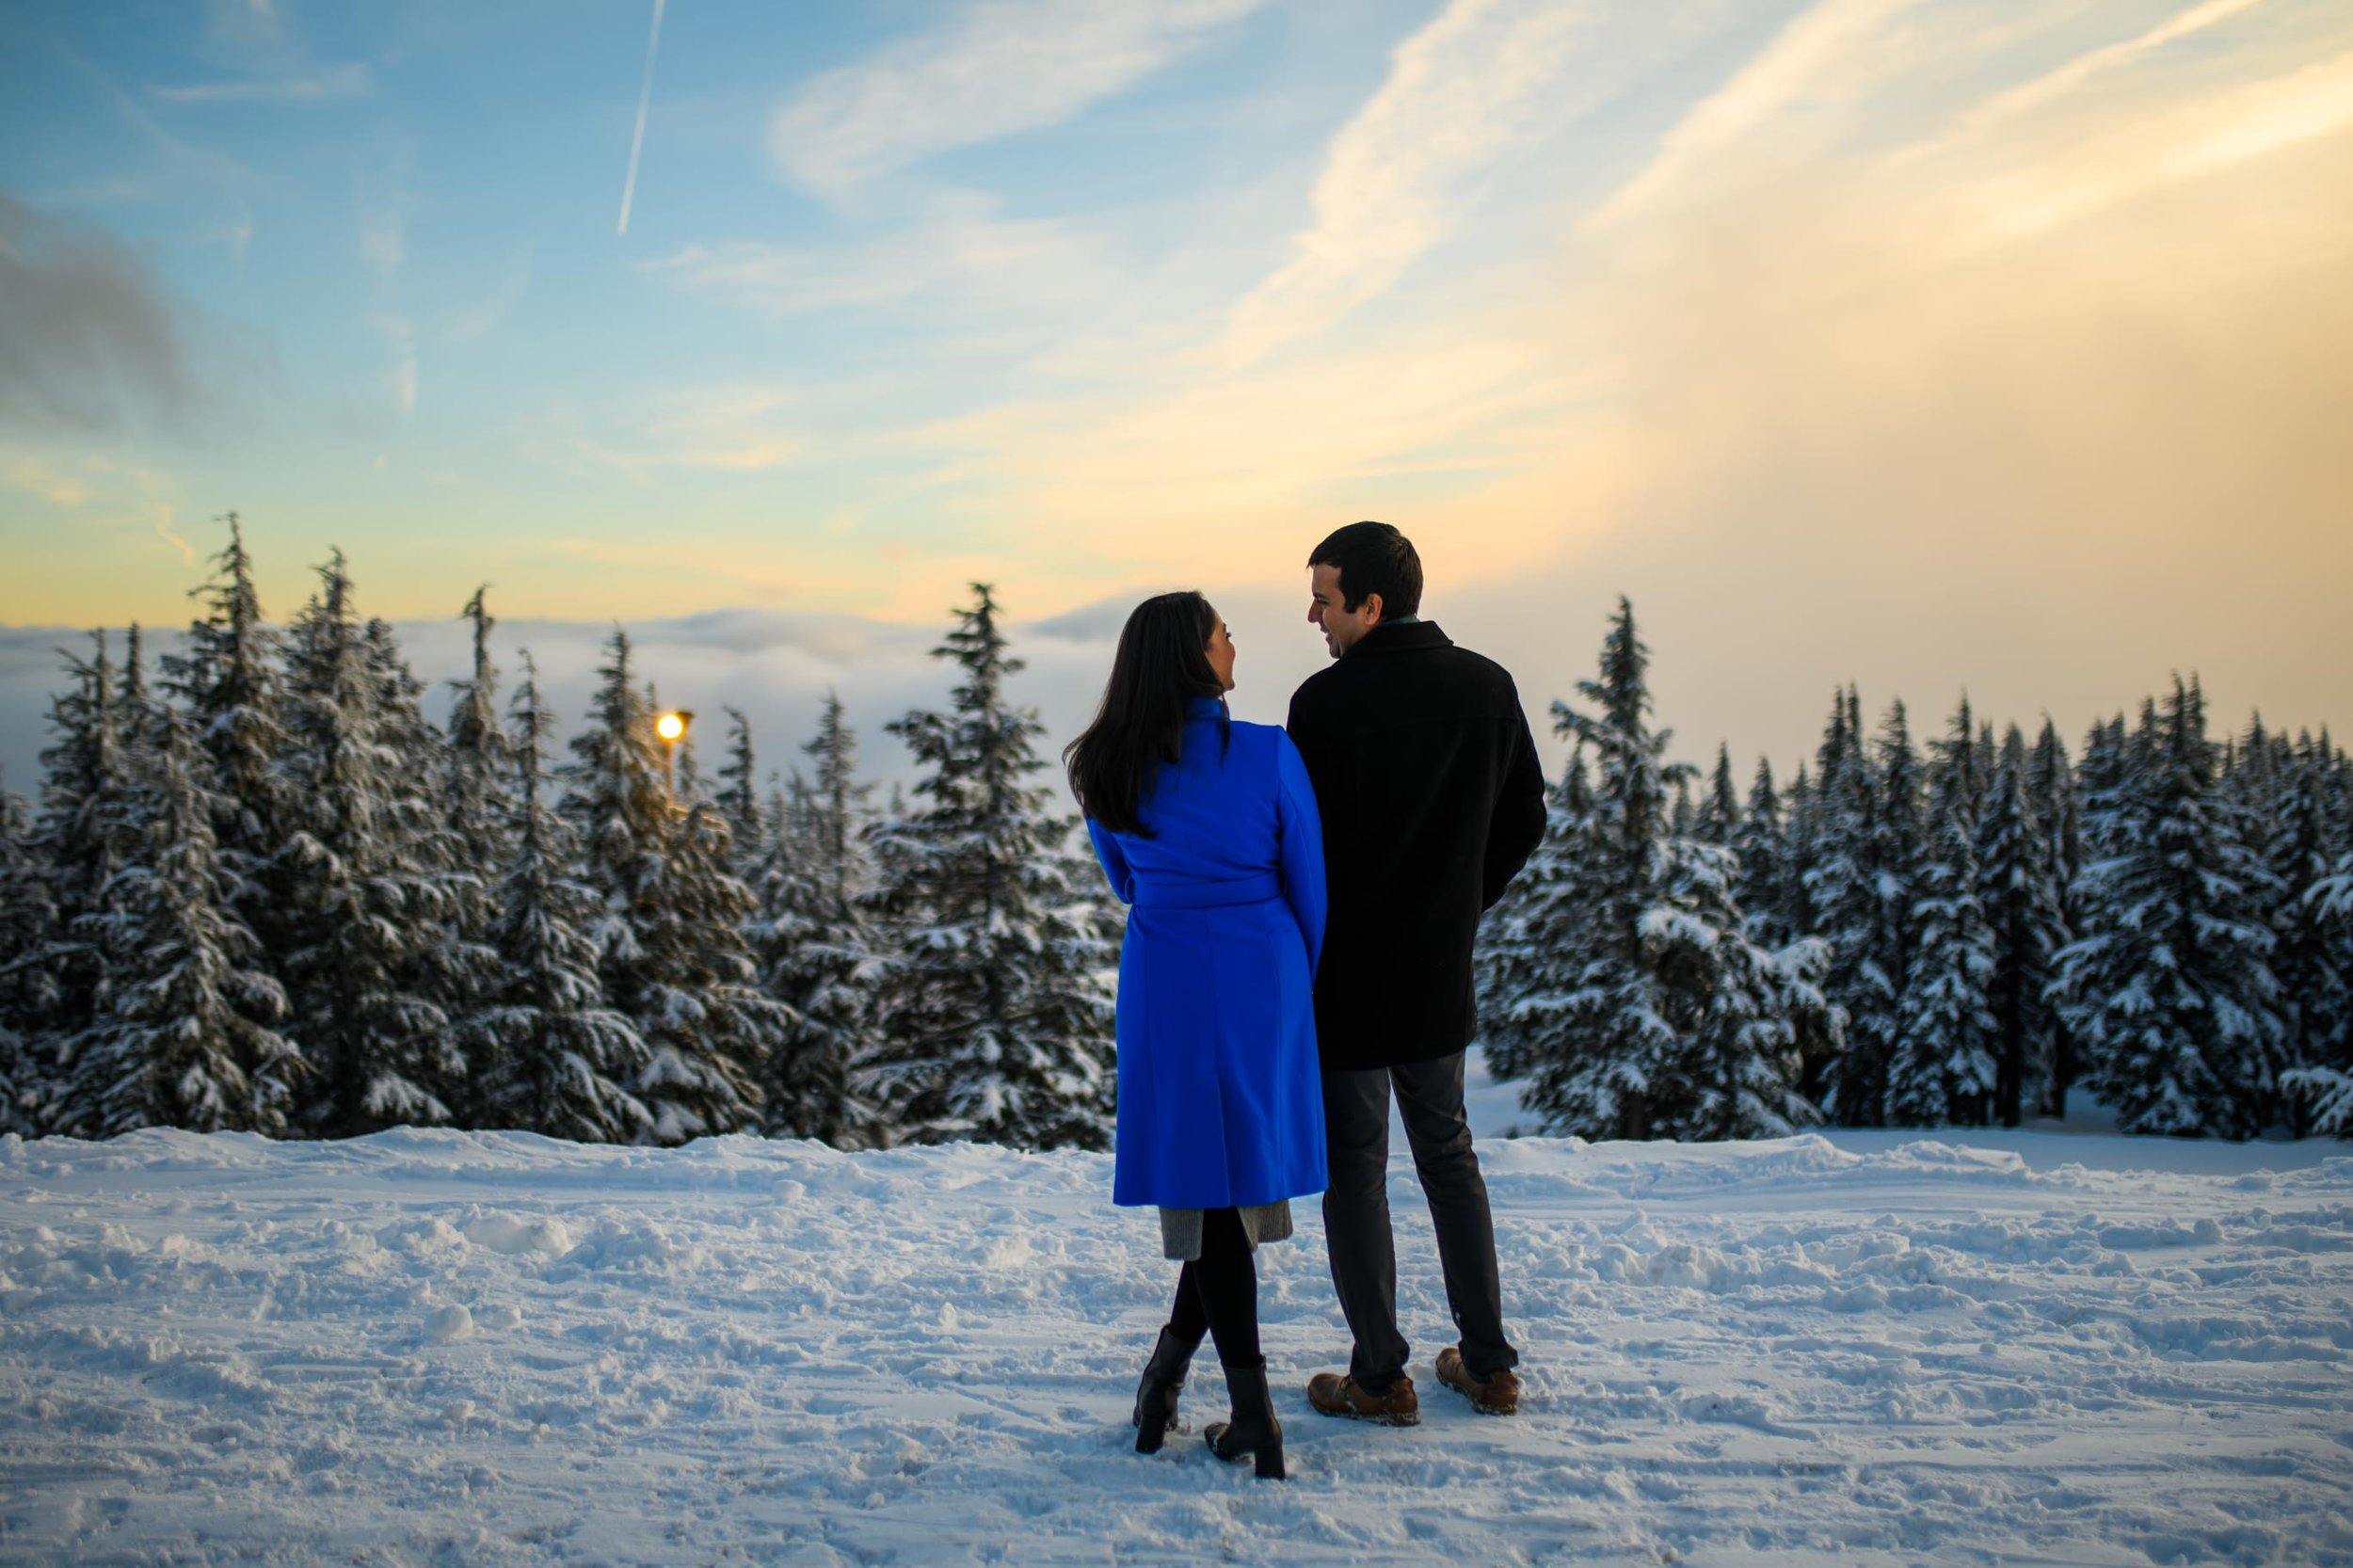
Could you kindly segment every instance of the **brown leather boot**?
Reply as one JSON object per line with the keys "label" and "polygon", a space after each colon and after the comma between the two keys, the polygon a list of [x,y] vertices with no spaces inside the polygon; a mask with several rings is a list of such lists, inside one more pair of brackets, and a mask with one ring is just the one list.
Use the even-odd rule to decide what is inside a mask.
{"label": "brown leather boot", "polygon": [[1316,1374],[1309,1382],[1307,1392],[1311,1405],[1320,1413],[1395,1426],[1413,1426],[1419,1422],[1418,1402],[1411,1377],[1401,1373],[1389,1387],[1376,1394],[1362,1387],[1352,1376],[1328,1372]]}
{"label": "brown leather boot", "polygon": [[1517,1412],[1520,1390],[1519,1380],[1511,1368],[1499,1369],[1483,1380],[1475,1379],[1468,1371],[1458,1347],[1446,1347],[1436,1356],[1436,1372],[1441,1383],[1467,1396],[1475,1412],[1487,1415],[1512,1415]]}

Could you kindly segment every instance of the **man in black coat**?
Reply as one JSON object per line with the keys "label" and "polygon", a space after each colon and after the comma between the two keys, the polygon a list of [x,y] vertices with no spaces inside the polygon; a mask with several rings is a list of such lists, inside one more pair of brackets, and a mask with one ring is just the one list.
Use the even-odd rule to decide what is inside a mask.
{"label": "man in black coat", "polygon": [[1454,645],[1435,624],[1418,619],[1422,569],[1411,543],[1394,527],[1368,520],[1334,532],[1310,556],[1314,621],[1336,662],[1305,681],[1292,697],[1287,728],[1307,766],[1322,819],[1330,916],[1314,989],[1330,1159],[1323,1209],[1335,1285],[1355,1341],[1348,1374],[1320,1373],[1309,1383],[1310,1402],[1325,1413],[1408,1426],[1419,1416],[1396,1313],[1395,1256],[1385,1189],[1392,1087],[1433,1218],[1459,1344],[1438,1352],[1436,1374],[1486,1414],[1511,1414],[1518,1405],[1517,1353],[1505,1336],[1490,1207],[1464,1112],[1465,1051],[1476,1030],[1471,952],[1477,923],[1540,841],[1546,817],[1541,769],[1512,678],[1497,664]]}

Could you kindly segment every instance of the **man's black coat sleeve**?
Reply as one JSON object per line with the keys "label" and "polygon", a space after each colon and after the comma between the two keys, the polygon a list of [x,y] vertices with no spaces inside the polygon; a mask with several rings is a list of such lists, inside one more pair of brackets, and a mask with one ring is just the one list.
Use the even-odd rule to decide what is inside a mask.
{"label": "man's black coat sleeve", "polygon": [[1490,825],[1482,878],[1482,908],[1491,908],[1540,843],[1547,823],[1544,780],[1530,732],[1514,701],[1514,723],[1511,724],[1512,738]]}

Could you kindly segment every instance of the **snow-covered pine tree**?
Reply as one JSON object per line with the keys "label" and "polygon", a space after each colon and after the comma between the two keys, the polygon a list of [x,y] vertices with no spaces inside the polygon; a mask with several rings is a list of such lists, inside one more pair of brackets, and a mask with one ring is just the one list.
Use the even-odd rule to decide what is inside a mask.
{"label": "snow-covered pine tree", "polygon": [[126,749],[133,754],[129,769],[135,777],[145,777],[161,742],[159,716],[147,674],[141,628],[136,621],[127,628],[125,654],[117,703],[119,728]]}
{"label": "snow-covered pine tree", "polygon": [[1748,798],[1731,840],[1738,863],[1737,895],[1746,915],[1748,936],[1764,946],[1776,949],[1785,945],[1799,934],[1788,923],[1791,870],[1788,858],[1788,827],[1769,760],[1760,756]]}
{"label": "snow-covered pine tree", "polygon": [[682,808],[668,791],[650,704],[634,682],[629,638],[616,628],[586,729],[573,739],[564,810],[581,839],[586,880],[603,906],[595,933],[605,996],[634,1025],[649,1054],[633,1089],[654,1118],[648,1136],[665,1144],[759,1126],[757,1077],[773,1044],[790,1020],[786,1009],[755,987],[755,970],[741,931],[752,909],[750,891],[728,871],[727,827],[710,806]]}
{"label": "snow-covered pine tree", "polygon": [[55,976],[45,958],[56,930],[56,908],[46,863],[38,856],[30,805],[18,793],[0,787],[0,1132],[36,1136],[42,1067],[34,1047],[54,1016],[59,1000]]}
{"label": "snow-covered pine tree", "polygon": [[[2312,1132],[2345,1137],[2353,1136],[2353,1024],[2339,1035],[2335,1058],[2308,1064],[2283,1075],[2283,1088],[2294,1096],[2305,1127]],[[2353,968],[2353,848],[2349,848],[2304,892],[2304,902],[2323,930],[2333,935],[2337,952],[2348,968]],[[2353,843],[2353,816],[2348,816],[2347,769],[2344,756],[2336,751],[2324,729],[2318,745],[2342,841]]]}
{"label": "snow-covered pine tree", "polygon": [[1735,842],[1743,816],[1741,801],[1729,759],[1728,744],[1720,743],[1719,755],[1705,795],[1697,807],[1692,834],[1703,841],[1730,848]]}
{"label": "snow-covered pine tree", "polygon": [[427,965],[449,912],[438,817],[425,792],[440,773],[414,737],[413,695],[388,665],[385,640],[357,618],[346,564],[339,550],[318,569],[321,586],[291,631],[287,681],[287,810],[295,827],[274,868],[291,901],[297,934],[280,968],[292,1008],[289,1032],[313,1070],[297,1128],[316,1136],[349,1137],[401,1124],[434,1125],[450,1121],[449,1096],[461,1069],[446,1015],[430,993]]}
{"label": "snow-covered pine tree", "polygon": [[[2284,1032],[2282,1057],[2288,1070],[2353,1067],[2353,925],[2313,893],[2329,881],[2345,849],[2331,805],[2331,758],[2308,732],[2289,748],[2283,735],[2274,760],[2277,775],[2265,858],[2273,878],[2274,899],[2269,923],[2277,940],[2271,967],[2280,984],[2280,1005]],[[2291,1091],[2279,1112],[2295,1130],[2303,1131],[2312,1107],[2306,1095]]]}
{"label": "snow-covered pine tree", "polygon": [[1064,844],[1073,821],[1048,812],[1049,791],[1030,781],[1044,765],[1034,750],[1042,727],[1032,710],[1014,706],[1002,688],[1022,663],[1008,656],[991,587],[973,584],[974,600],[933,654],[956,664],[962,677],[947,712],[914,710],[888,725],[921,771],[916,809],[876,832],[880,905],[901,944],[878,985],[874,1096],[906,1137],[925,1142],[962,1137],[1037,1148],[1107,1146],[1112,1107],[1112,1000],[1104,977],[1110,959],[1098,908],[1079,891]]}
{"label": "snow-covered pine tree", "polygon": [[1978,836],[1978,893],[1993,941],[1993,981],[1987,1000],[1994,1019],[1995,1080],[1993,1113],[2002,1126],[2017,1127],[2027,1110],[2047,1105],[2053,1069],[2055,1015],[2042,999],[2053,974],[2053,957],[2066,942],[2061,883],[2054,859],[2052,835],[2039,814],[2034,760],[2017,726],[2009,727],[1995,760]]}
{"label": "snow-covered pine tree", "polygon": [[148,1126],[281,1134],[302,1059],[272,1026],[286,1013],[286,995],[274,978],[253,967],[260,943],[232,910],[213,827],[218,808],[207,785],[210,763],[176,711],[155,713],[153,743],[140,769],[137,839],[109,888],[109,912],[87,923],[106,953],[111,980],[104,1003],[74,1049],[74,1099],[92,1133],[107,1137]]}
{"label": "snow-covered pine tree", "polygon": [[53,982],[56,1005],[32,1039],[32,1070],[24,1075],[35,1096],[34,1123],[42,1132],[91,1137],[97,1129],[98,1107],[78,1094],[87,1085],[75,1063],[75,1051],[107,1006],[113,973],[106,936],[119,911],[117,874],[137,852],[140,831],[138,782],[133,771],[136,740],[124,732],[118,674],[104,632],[92,632],[93,654],[86,660],[61,649],[68,665],[66,685],[52,698],[50,723],[56,738],[41,755],[45,772],[35,855],[47,872],[56,915],[40,962]]}
{"label": "snow-covered pine tree", "polygon": [[729,722],[728,759],[719,773],[720,787],[713,799],[729,830],[733,859],[732,872],[751,885],[771,854],[774,839],[784,831],[781,823],[773,823],[764,817],[751,726],[742,710],[729,706],[724,709]]}
{"label": "snow-covered pine tree", "polygon": [[2041,1089],[2041,1113],[2057,1118],[2065,1114],[2067,1093],[2078,1075],[2075,1048],[2061,1010],[2049,1002],[2050,988],[2057,976],[2056,953],[2073,939],[2077,925],[2075,895],[2082,864],[2081,814],[2075,771],[2055,723],[2046,715],[2029,762],[2027,800],[2044,833],[2046,873],[2050,880],[2056,923],[2039,990],[2045,1049]]}
{"label": "snow-covered pine tree", "polygon": [[576,843],[569,824],[553,808],[545,756],[553,723],[539,696],[536,668],[524,654],[524,677],[511,707],[512,732],[504,748],[512,775],[508,857],[498,884],[490,936],[500,961],[499,984],[488,1003],[462,1021],[459,1035],[470,1060],[486,1064],[481,1125],[531,1130],[584,1143],[632,1143],[651,1128],[653,1116],[631,1090],[650,1058],[631,1019],[606,1005],[590,926],[599,915],[596,894],[572,874]]}
{"label": "snow-covered pine tree", "polygon": [[[516,767],[513,744],[500,721],[497,704],[498,673],[489,646],[496,622],[486,607],[487,585],[479,587],[457,616],[472,624],[472,668],[468,678],[452,682],[454,698],[445,743],[440,744],[442,785],[436,847],[447,906],[438,939],[424,953],[428,992],[451,1020],[470,1020],[492,1007],[506,985],[495,933],[500,923],[502,878],[517,856],[515,836],[521,808],[513,794]],[[484,1051],[494,1049],[499,1039],[458,1028],[463,1076],[448,1086],[453,1118],[464,1127],[504,1126],[493,1113],[489,1096],[515,1075]]]}
{"label": "snow-covered pine tree", "polygon": [[1673,803],[1668,815],[1669,830],[1675,838],[1691,838],[1696,835],[1698,827],[1698,810],[1692,792],[1692,773],[1686,771],[1675,774],[1673,782]]}
{"label": "snow-covered pine tree", "polygon": [[1995,946],[1980,900],[1977,846],[1981,812],[1977,738],[1965,695],[1946,736],[1933,744],[1928,780],[1929,810],[1923,850],[1913,880],[1910,962],[1899,1011],[1900,1026],[1888,1064],[1886,1113],[1891,1124],[1907,1126],[1984,1126],[1992,1110],[1997,1076],[1994,1048],[1999,1027],[1988,1000],[1995,980]]}
{"label": "snow-covered pine tree", "polygon": [[767,1128],[771,1135],[816,1139],[838,1147],[876,1146],[888,1141],[888,1130],[861,1091],[866,1064],[874,1053],[874,985],[881,957],[867,909],[874,880],[865,839],[870,815],[864,801],[873,787],[856,778],[856,741],[838,696],[828,692],[815,734],[804,748],[815,765],[812,781],[794,776],[792,806],[779,800],[770,815],[778,824],[755,884],[760,903],[752,936],[764,984],[798,1015],[762,1080],[767,1096]]}
{"label": "snow-covered pine tree", "polygon": [[1554,704],[1558,730],[1593,748],[1598,760],[1590,824],[1568,876],[1576,945],[1555,955],[1561,968],[1506,1015],[1530,1036],[1523,1104],[1556,1128],[1598,1138],[1722,1138],[1781,1135],[1819,1118],[1796,1087],[1805,1032],[1836,1033],[1837,1020],[1817,984],[1828,956],[1821,943],[1807,941],[1770,954],[1743,935],[1731,851],[1673,833],[1673,780],[1689,769],[1662,760],[1672,734],[1650,729],[1646,649],[1639,638],[1630,603],[1622,597],[1602,651],[1599,679],[1578,683],[1597,715]]}
{"label": "snow-covered pine tree", "polygon": [[2281,1031],[2270,962],[2277,937],[2252,912],[2269,874],[2246,844],[2246,825],[2217,789],[2216,747],[2206,735],[2200,688],[2177,680],[2161,716],[2150,703],[2113,783],[2101,776],[2086,805],[2099,819],[2086,872],[2085,930],[2058,957],[2057,995],[2088,1059],[2087,1081],[2128,1131],[2247,1138],[2260,1131],[2277,1088]]}
{"label": "snow-covered pine tree", "polygon": [[1861,1125],[1885,1124],[1887,1074],[1904,1031],[1902,1001],[1917,943],[1920,872],[1926,854],[1923,769],[1911,737],[1905,703],[1892,700],[1872,747],[1867,784],[1871,793],[1870,830],[1865,851],[1871,899],[1871,920],[1861,970],[1862,985],[1848,1001],[1847,1048],[1834,1065],[1833,1102]]}
{"label": "snow-covered pine tree", "polygon": [[1849,1126],[1877,1126],[1882,1117],[1885,1064],[1900,979],[1888,973],[1880,959],[1881,907],[1875,846],[1880,808],[1878,784],[1861,725],[1859,695],[1850,687],[1834,694],[1833,711],[1819,749],[1810,811],[1792,819],[1806,830],[1794,857],[1801,859],[1808,918],[1805,928],[1830,944],[1832,958],[1824,990],[1846,1020],[1843,1048],[1834,1057],[1809,1057],[1810,1074],[1801,1086],[1832,1120]]}
{"label": "snow-covered pine tree", "polygon": [[237,513],[227,514],[230,541],[214,559],[216,576],[196,591],[204,600],[205,614],[192,624],[179,652],[164,662],[165,687],[177,698],[194,735],[212,760],[211,784],[221,809],[216,827],[222,865],[232,880],[232,909],[264,944],[259,968],[283,978],[282,959],[302,938],[282,852],[296,832],[284,763],[289,747],[282,673],[283,639],[264,619]]}
{"label": "snow-covered pine tree", "polygon": [[1525,1078],[1555,1050],[1566,1000],[1577,983],[1585,916],[1574,873],[1593,815],[1594,794],[1582,744],[1574,746],[1559,783],[1547,788],[1547,827],[1539,844],[1496,904],[1482,918],[1475,949],[1475,986],[1485,1066],[1497,1081]]}

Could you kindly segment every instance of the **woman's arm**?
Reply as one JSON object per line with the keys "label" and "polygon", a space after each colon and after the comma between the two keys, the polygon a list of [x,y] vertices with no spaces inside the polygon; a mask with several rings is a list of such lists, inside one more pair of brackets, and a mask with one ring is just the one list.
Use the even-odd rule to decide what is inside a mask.
{"label": "woman's arm", "polygon": [[1280,878],[1286,899],[1305,939],[1311,973],[1320,960],[1326,922],[1327,892],[1321,818],[1310,777],[1298,751],[1289,737],[1278,732],[1277,830],[1280,842]]}
{"label": "woman's arm", "polygon": [[1093,819],[1087,818],[1085,824],[1091,841],[1115,896],[1123,903],[1133,904],[1133,872],[1115,837]]}

